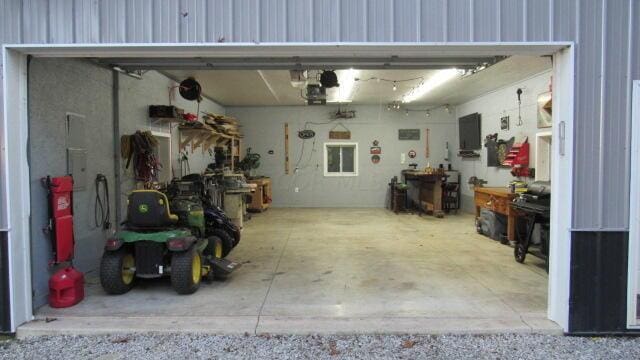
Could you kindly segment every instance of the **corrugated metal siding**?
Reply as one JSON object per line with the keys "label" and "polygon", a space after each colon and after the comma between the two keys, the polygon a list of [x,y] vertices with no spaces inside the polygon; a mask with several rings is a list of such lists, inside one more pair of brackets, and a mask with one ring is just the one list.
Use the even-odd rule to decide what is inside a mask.
{"label": "corrugated metal siding", "polygon": [[576,85],[575,181],[574,228],[626,228],[628,224],[627,194],[628,190],[630,106],[628,95],[630,80],[640,78],[640,0],[521,0],[198,0],[0,0],[0,39],[1,43],[192,42],[309,42],[474,41],[523,41],[572,40],[577,42]]}

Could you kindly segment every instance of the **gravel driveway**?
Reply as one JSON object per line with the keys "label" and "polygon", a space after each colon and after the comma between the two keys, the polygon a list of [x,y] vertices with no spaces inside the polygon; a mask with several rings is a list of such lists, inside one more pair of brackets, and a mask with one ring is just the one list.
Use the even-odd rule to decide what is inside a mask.
{"label": "gravel driveway", "polygon": [[595,338],[524,334],[508,335],[448,335],[432,336],[368,335],[338,336],[285,336],[271,335],[252,336],[154,335],[69,336],[35,338],[26,340],[0,340],[0,359],[217,359],[276,359],[408,359],[425,358],[448,359],[640,359],[640,338]]}

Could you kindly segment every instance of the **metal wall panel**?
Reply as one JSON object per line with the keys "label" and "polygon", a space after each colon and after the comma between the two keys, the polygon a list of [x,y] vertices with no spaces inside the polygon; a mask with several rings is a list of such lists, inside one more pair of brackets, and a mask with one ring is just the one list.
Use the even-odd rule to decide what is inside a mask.
{"label": "metal wall panel", "polygon": [[99,26],[100,12],[99,0],[75,0],[74,5],[73,24],[74,22],[74,40],[78,43],[96,43],[100,42],[100,30]]}
{"label": "metal wall panel", "polygon": [[207,19],[215,19],[211,21],[207,21],[207,41],[212,42],[229,42],[233,41],[233,28],[232,24],[233,10],[232,0],[208,0],[207,9]]}
{"label": "metal wall panel", "polygon": [[366,0],[352,0],[348,1],[340,1],[340,40],[347,42],[363,42],[367,41],[367,17],[368,13],[366,7]]}
{"label": "metal wall panel", "polygon": [[571,259],[572,257],[569,306],[570,317],[569,332],[582,335],[607,333],[616,334],[627,332],[626,326],[627,292],[628,232],[577,232],[572,234]]}
{"label": "metal wall panel", "polygon": [[188,43],[205,42],[206,40],[206,24],[207,20],[206,2],[198,0],[182,0],[180,4],[179,15],[179,34],[180,42]]}
{"label": "metal wall panel", "polygon": [[338,2],[334,0],[315,0],[313,3],[313,17],[309,21],[313,22],[314,41],[319,42],[333,42],[340,41],[339,37],[340,31],[340,8],[337,6]]}
{"label": "metal wall panel", "polygon": [[389,42],[394,40],[394,2],[391,0],[371,0],[368,2],[367,13],[367,23],[368,41],[379,42]]}
{"label": "metal wall panel", "polygon": [[420,2],[416,0],[406,0],[404,1],[396,2],[394,12],[394,40],[401,42],[415,42],[420,40],[420,25],[421,21]]}
{"label": "metal wall panel", "polygon": [[415,41],[521,41],[576,40],[576,102],[574,212],[573,220],[574,228],[582,229],[593,228],[618,229],[628,227],[628,212],[625,196],[628,185],[628,135],[630,106],[628,96],[630,80],[640,78],[640,0],[360,0],[36,0],[0,0],[0,42],[5,43],[61,43],[164,42],[260,42]]}
{"label": "metal wall panel", "polygon": [[526,11],[524,16],[526,25],[525,29],[527,35],[523,37],[528,41],[549,41],[549,5],[548,1],[534,0],[526,0],[525,12]]}
{"label": "metal wall panel", "polygon": [[472,2],[472,14],[473,18],[472,29],[473,32],[472,41],[496,41],[498,38],[499,10],[499,0],[478,0]]}
{"label": "metal wall panel", "polygon": [[578,31],[580,39],[580,43],[576,50],[576,56],[579,60],[576,65],[575,107],[574,134],[574,151],[576,155],[574,159],[575,176],[582,179],[574,182],[574,209],[581,209],[574,213],[573,223],[574,228],[586,227],[597,228],[599,221],[599,210],[598,201],[601,188],[597,174],[600,161],[600,122],[599,117],[601,106],[601,85],[599,80],[601,76],[602,18],[602,2],[581,2],[580,9],[580,21]]}
{"label": "metal wall panel", "polygon": [[286,19],[287,25],[287,41],[294,42],[309,42],[313,41],[313,20],[313,9],[312,0],[287,0],[287,15]]}
{"label": "metal wall panel", "polygon": [[22,24],[23,32],[22,39],[24,43],[44,43],[48,42],[48,27],[49,15],[48,0],[23,0],[22,19]]}
{"label": "metal wall panel", "polygon": [[470,2],[467,0],[448,0],[447,9],[446,41],[463,42],[471,41],[470,32],[471,25],[470,22],[471,18],[470,11]]}
{"label": "metal wall panel", "polygon": [[523,18],[524,12],[524,4],[522,1],[504,0],[500,0],[500,41],[523,41],[524,37],[523,34],[524,22]]}
{"label": "metal wall panel", "polygon": [[233,33],[232,37],[234,42],[260,42],[260,36],[259,32],[260,26],[260,22],[258,0],[235,0],[233,3],[233,15],[232,19]]}
{"label": "metal wall panel", "polygon": [[286,0],[260,0],[260,42],[287,42],[287,26],[286,22],[287,14]]}
{"label": "metal wall panel", "polygon": [[148,43],[153,42],[153,27],[151,14],[153,14],[153,0],[127,0],[126,7],[126,34],[127,42],[138,43]]}
{"label": "metal wall panel", "polygon": [[430,42],[439,42],[446,41],[445,36],[445,31],[447,24],[447,9],[446,2],[439,0],[422,0],[420,12],[421,14],[421,38],[420,36],[421,41]]}
{"label": "metal wall panel", "polygon": [[562,1],[552,1],[552,6],[550,10],[552,15],[550,32],[552,32],[553,41],[570,41],[576,39],[576,23],[578,8],[578,0],[564,0]]}
{"label": "metal wall panel", "polygon": [[[603,24],[604,28],[603,54],[616,54],[616,56],[603,56],[604,65],[603,82],[601,125],[601,139],[600,148],[602,161],[601,186],[601,202],[603,211],[601,221],[603,227],[622,227],[627,228],[629,224],[628,216],[629,212],[629,168],[626,154],[630,148],[630,134],[627,130],[630,119],[626,117],[627,105],[630,101],[631,82],[628,78],[627,67],[629,51],[628,45],[629,29],[629,1],[610,0],[605,2],[606,8],[606,16]],[[607,170],[616,169],[615,174]]]}
{"label": "metal wall panel", "polygon": [[17,43],[22,43],[22,3],[18,1],[6,0],[0,0],[0,44]]}
{"label": "metal wall panel", "polygon": [[[631,51],[631,58],[630,62],[631,72],[631,79],[636,80],[640,80],[640,39],[638,39],[640,32],[640,0],[635,0],[630,2],[632,8],[629,13],[630,19],[630,36],[629,40]],[[628,105],[630,108],[631,106],[629,103]]]}
{"label": "metal wall panel", "polygon": [[49,42],[54,43],[74,43],[74,37],[73,22],[74,13],[73,9],[74,5],[73,1],[65,0],[50,0],[49,5]]}
{"label": "metal wall panel", "polygon": [[126,42],[126,21],[127,13],[125,10],[125,0],[101,0],[100,5],[100,17],[99,21],[101,40],[102,43],[121,43]]}

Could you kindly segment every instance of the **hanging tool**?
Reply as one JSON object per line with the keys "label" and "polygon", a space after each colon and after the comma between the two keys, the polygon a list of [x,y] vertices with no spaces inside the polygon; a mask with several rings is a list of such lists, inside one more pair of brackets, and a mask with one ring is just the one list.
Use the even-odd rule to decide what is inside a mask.
{"label": "hanging tool", "polygon": [[101,174],[97,174],[95,181],[95,189],[96,193],[94,209],[94,219],[96,228],[102,228],[103,230],[107,230],[111,227],[110,218],[110,203],[108,181],[105,175]]}
{"label": "hanging tool", "polygon": [[288,123],[285,123],[284,126],[285,147],[285,174],[289,174],[289,130]]}
{"label": "hanging tool", "polygon": [[425,152],[426,158],[429,158],[430,154],[429,147],[429,138],[430,130],[427,128],[425,132]]}
{"label": "hanging tool", "polygon": [[518,120],[516,124],[518,126],[522,126],[523,124],[521,114],[521,96],[523,92],[524,91],[520,88],[518,88],[516,92],[517,93],[518,103]]}

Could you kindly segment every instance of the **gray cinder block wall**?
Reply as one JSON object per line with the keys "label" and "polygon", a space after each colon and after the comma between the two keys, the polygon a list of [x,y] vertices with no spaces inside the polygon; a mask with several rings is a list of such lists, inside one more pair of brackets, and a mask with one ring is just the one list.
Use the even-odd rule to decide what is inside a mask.
{"label": "gray cinder block wall", "polygon": [[[110,194],[111,224],[122,221],[126,215],[126,195],[135,187],[132,170],[125,170],[123,161],[120,171],[122,188],[120,194],[115,194],[115,162],[114,141],[119,144],[119,136],[114,139],[113,116],[113,78],[112,71],[85,60],[65,59],[34,58],[29,65],[29,142],[31,182],[31,241],[34,306],[39,307],[47,302],[48,280],[53,271],[49,266],[52,255],[51,239],[41,230],[48,224],[47,192],[39,180],[47,175],[60,176],[67,174],[66,113],[71,112],[85,116],[87,158],[86,189],[74,191],[75,265],[79,270],[89,274],[97,271],[105,239],[111,232],[96,228],[94,218],[95,190],[94,179],[99,172],[108,178]],[[172,134],[172,166],[175,174],[180,175],[177,167],[179,136],[177,129],[170,130],[168,125],[154,125],[150,123],[147,114],[149,104],[168,104],[169,88],[176,83],[159,72],[149,71],[140,80],[119,74],[119,122],[120,134],[130,134],[138,130],[150,130]],[[212,159],[207,152],[203,153],[199,150],[192,152],[188,148],[191,171],[201,172]],[[199,109],[224,115],[225,108],[208,99],[204,99]],[[173,100],[174,104],[190,112],[196,113],[196,103],[181,99],[178,94]],[[115,219],[115,200],[118,195],[122,201],[121,219]]]}
{"label": "gray cinder block wall", "polygon": [[[86,61],[63,59],[34,58],[29,66],[29,134],[31,205],[31,242],[34,306],[45,304],[48,293],[48,280],[51,273],[49,262],[52,258],[51,239],[41,230],[48,225],[48,211],[47,192],[40,179],[47,176],[62,176],[67,174],[66,137],[66,112],[72,112],[85,115],[85,121],[87,157],[86,186],[84,190],[74,191],[75,265],[80,271],[90,272],[95,270],[99,262],[106,233],[94,224],[94,206],[95,188],[93,182],[98,172],[106,175],[112,191],[114,182],[113,141],[112,72],[98,67]],[[111,206],[113,210],[115,197],[111,195]]]}

